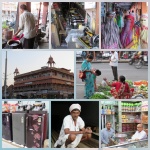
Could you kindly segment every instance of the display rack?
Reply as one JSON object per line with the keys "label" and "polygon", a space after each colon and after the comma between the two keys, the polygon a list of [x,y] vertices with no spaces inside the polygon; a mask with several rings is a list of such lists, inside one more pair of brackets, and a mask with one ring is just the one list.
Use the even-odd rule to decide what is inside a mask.
{"label": "display rack", "polygon": [[[131,102],[125,101],[123,101],[121,102],[118,103],[119,108],[118,106],[119,116],[119,132],[122,133],[127,133],[129,139],[130,137],[131,139],[131,136],[136,130],[135,124],[137,127],[137,124],[141,123],[142,124],[144,129],[148,129],[148,122],[142,122],[142,115],[144,114],[144,116],[148,116],[148,111],[142,111],[142,105],[140,106],[140,110],[136,111],[122,111],[123,109],[122,102],[129,103],[143,103],[140,101],[129,101]],[[131,122],[129,121],[125,122],[123,121],[122,116],[123,115],[127,116],[130,115],[132,116],[132,114],[134,119],[135,115],[139,116],[141,120],[141,121],[133,122],[135,121]],[[133,124],[133,128],[130,128],[133,130],[129,131],[123,131],[123,124],[129,124],[128,126],[132,127],[129,125]]]}

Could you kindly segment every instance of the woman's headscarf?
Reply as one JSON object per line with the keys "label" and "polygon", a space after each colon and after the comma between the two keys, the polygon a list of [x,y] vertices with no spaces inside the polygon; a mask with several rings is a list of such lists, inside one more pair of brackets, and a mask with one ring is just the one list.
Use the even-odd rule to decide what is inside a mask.
{"label": "woman's headscarf", "polygon": [[122,46],[125,47],[131,43],[133,35],[133,32],[132,32],[134,25],[134,19],[133,15],[126,15],[125,18],[125,24],[123,29],[122,30],[120,37]]}
{"label": "woman's headscarf", "polygon": [[122,47],[121,45],[120,47],[120,39],[119,32],[119,28],[115,21],[114,22],[115,16],[115,12],[107,12],[106,15],[106,21],[102,29],[102,49],[118,49]]}
{"label": "woman's headscarf", "polygon": [[140,44],[142,49],[147,49],[148,47],[148,14],[143,14],[140,19],[141,28],[140,39]]}

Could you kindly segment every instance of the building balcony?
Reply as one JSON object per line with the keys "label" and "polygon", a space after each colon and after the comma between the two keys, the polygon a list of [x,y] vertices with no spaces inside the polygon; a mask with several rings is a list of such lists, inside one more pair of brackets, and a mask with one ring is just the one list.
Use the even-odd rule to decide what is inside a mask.
{"label": "building balcony", "polygon": [[[14,89],[14,92],[21,92],[32,91],[36,91],[36,92],[44,90],[46,90],[50,91],[55,89],[48,87],[38,87],[36,88],[28,88],[18,89]],[[63,91],[74,92],[74,89],[68,88],[63,88],[61,89],[56,89],[59,91]]]}
{"label": "building balcony", "polygon": [[66,78],[62,78],[55,76],[45,76],[47,77],[42,77],[29,79],[21,81],[16,81],[15,80],[14,85],[19,84],[29,84],[40,83],[38,84],[43,83],[55,83],[66,84],[66,82],[74,83],[74,80],[71,80]]}

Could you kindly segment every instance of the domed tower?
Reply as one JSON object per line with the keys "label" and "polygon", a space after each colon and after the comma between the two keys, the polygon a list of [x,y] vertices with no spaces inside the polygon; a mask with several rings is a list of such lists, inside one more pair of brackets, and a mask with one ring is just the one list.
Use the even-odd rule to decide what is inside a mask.
{"label": "domed tower", "polygon": [[48,65],[48,66],[52,67],[52,64],[54,68],[55,60],[54,62],[53,57],[50,56],[47,63]]}
{"label": "domed tower", "polygon": [[19,73],[18,67],[17,69],[16,67],[14,74],[14,76],[17,76]]}

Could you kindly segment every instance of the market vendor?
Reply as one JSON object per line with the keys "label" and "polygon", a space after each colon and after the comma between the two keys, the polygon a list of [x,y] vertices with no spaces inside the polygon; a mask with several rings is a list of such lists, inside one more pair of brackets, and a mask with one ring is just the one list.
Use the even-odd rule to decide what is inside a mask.
{"label": "market vendor", "polygon": [[85,130],[85,124],[81,117],[79,116],[81,111],[81,106],[78,104],[72,104],[69,109],[70,113],[70,115],[68,115],[64,118],[60,133],[58,139],[54,145],[55,148],[75,148],[80,142],[81,141],[90,139],[91,137],[92,130],[88,126]]}
{"label": "market vendor", "polygon": [[137,130],[133,136],[132,137],[133,140],[142,140],[147,138],[147,134],[146,133],[143,129],[143,125],[142,124],[138,124],[137,126]]}
{"label": "market vendor", "polygon": [[106,128],[102,129],[101,132],[101,141],[102,147],[106,147],[109,146],[110,138],[112,138],[113,137],[115,133],[113,129],[111,127],[111,123],[109,122],[106,123]]}
{"label": "market vendor", "polygon": [[106,78],[103,78],[105,82],[106,82],[108,86],[112,87],[110,93],[111,91],[112,96],[116,99],[130,99],[132,96],[132,91],[131,93],[130,88],[127,82],[125,82],[126,78],[122,75],[119,77],[119,81],[110,83]]}
{"label": "market vendor", "polygon": [[19,27],[17,31],[14,35],[16,36],[21,32],[19,31],[23,30],[23,49],[33,49],[34,47],[34,43],[36,35],[36,21],[33,14],[29,12],[28,13],[27,6],[24,4],[23,3],[20,7],[21,14],[20,16]]}

